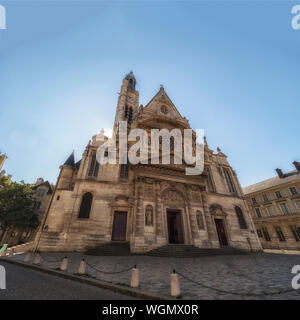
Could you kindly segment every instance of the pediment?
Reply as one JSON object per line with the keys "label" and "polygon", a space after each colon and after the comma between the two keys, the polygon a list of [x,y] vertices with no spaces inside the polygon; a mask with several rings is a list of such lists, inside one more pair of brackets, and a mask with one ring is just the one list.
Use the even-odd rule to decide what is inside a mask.
{"label": "pediment", "polygon": [[143,109],[143,111],[147,113],[151,113],[159,116],[162,118],[177,120],[183,120],[187,121],[179,112],[165,91],[163,87],[161,87],[159,91],[150,101]]}

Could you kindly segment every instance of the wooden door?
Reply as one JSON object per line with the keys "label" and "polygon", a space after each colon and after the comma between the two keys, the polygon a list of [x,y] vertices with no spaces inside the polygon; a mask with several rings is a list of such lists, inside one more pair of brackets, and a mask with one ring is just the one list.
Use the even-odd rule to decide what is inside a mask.
{"label": "wooden door", "polygon": [[123,211],[115,211],[114,216],[113,226],[112,233],[112,240],[115,241],[125,241],[126,239],[126,234],[127,216],[127,212]]}
{"label": "wooden door", "polygon": [[182,227],[181,212],[179,211],[175,211],[167,210],[167,219],[169,238],[169,243],[172,244],[182,244],[184,243],[183,236]]}
{"label": "wooden door", "polygon": [[228,244],[228,242],[225,229],[223,220],[221,219],[215,219],[215,222],[218,236],[220,244],[220,245],[225,246],[229,245]]}

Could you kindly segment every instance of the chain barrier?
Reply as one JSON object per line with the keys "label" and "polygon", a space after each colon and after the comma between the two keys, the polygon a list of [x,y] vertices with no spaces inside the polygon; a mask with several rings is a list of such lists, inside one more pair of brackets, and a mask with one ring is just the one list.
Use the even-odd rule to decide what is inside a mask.
{"label": "chain barrier", "polygon": [[85,260],[87,266],[88,266],[92,269],[100,273],[111,275],[116,274],[118,274],[129,271],[130,270],[135,267],[136,267],[135,265],[123,270],[118,271],[114,272],[108,272],[100,270],[96,268],[89,263]]}
{"label": "chain barrier", "polygon": [[40,254],[41,259],[45,261],[46,262],[51,263],[55,263],[60,262],[66,257],[61,258],[57,260],[48,260],[46,259]]}
{"label": "chain barrier", "polygon": [[295,292],[295,290],[293,289],[282,289],[277,291],[271,292],[251,293],[243,292],[239,293],[216,288],[206,285],[200,282],[198,282],[187,277],[181,273],[177,271],[175,272],[183,278],[193,283],[203,287],[217,292],[223,294],[230,294],[239,296],[258,297],[266,296],[277,295],[286,293],[291,292]]}

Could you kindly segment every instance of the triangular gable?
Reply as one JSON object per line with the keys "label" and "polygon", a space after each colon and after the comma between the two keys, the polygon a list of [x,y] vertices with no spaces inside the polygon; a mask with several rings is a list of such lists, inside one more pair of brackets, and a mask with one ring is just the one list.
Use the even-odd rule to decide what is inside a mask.
{"label": "triangular gable", "polygon": [[173,118],[179,118],[183,119],[183,118],[169,97],[162,86],[158,92],[149,102],[144,108],[145,111],[150,110],[160,115]]}

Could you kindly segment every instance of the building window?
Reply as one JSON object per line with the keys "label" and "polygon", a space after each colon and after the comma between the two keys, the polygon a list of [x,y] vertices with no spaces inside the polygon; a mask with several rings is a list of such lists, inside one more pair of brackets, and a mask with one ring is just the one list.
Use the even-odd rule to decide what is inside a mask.
{"label": "building window", "polygon": [[129,167],[129,165],[128,160],[126,164],[121,164],[120,167],[120,178],[124,179],[128,179]]}
{"label": "building window", "polygon": [[262,227],[262,231],[265,239],[267,241],[271,241],[271,240],[270,236],[266,227]]}
{"label": "building window", "polygon": [[294,187],[290,187],[289,189],[292,195],[293,196],[298,194],[297,189]]}
{"label": "building window", "polygon": [[299,210],[300,212],[300,200],[298,200],[295,202],[297,210]]}
{"label": "building window", "polygon": [[208,188],[210,192],[215,192],[215,188],[211,173],[211,171],[209,167],[208,166],[206,170],[207,176],[207,178]]}
{"label": "building window", "polygon": [[231,175],[228,169],[226,168],[224,168],[224,172],[226,180],[229,190],[231,193],[235,193],[235,190]]}
{"label": "building window", "polygon": [[266,203],[268,200],[268,198],[266,194],[263,194],[263,199]]}
{"label": "building window", "polygon": [[126,104],[124,112],[124,118],[127,119],[128,124],[130,124],[132,121],[133,115],[133,111],[132,107],[128,107]]}
{"label": "building window", "polygon": [[72,183],[71,186],[71,191],[73,191],[75,186],[75,183]]}
{"label": "building window", "polygon": [[287,206],[286,203],[281,203],[280,206],[281,210],[284,215],[289,214],[289,211]]}
{"label": "building window", "polygon": [[45,189],[39,189],[37,193],[37,195],[41,197],[44,196],[45,192]]}
{"label": "building window", "polygon": [[198,229],[201,230],[205,229],[204,226],[203,216],[201,212],[201,211],[198,210],[196,213],[196,217],[197,221]]}
{"label": "building window", "polygon": [[241,229],[247,229],[247,225],[242,211],[240,207],[236,206],[235,209],[236,213],[239,223]]}
{"label": "building window", "polygon": [[255,211],[258,218],[261,218],[262,217],[261,212],[259,208],[255,208]]}
{"label": "building window", "polygon": [[277,198],[278,199],[282,198],[281,192],[280,191],[276,191],[275,194]]}
{"label": "building window", "polygon": [[258,237],[262,238],[262,233],[260,229],[257,229],[257,233]]}
{"label": "building window", "polygon": [[300,227],[294,226],[295,225],[291,226],[290,227],[292,232],[295,239],[295,241],[299,242],[300,240]]}
{"label": "building window", "polygon": [[92,156],[92,157],[89,170],[88,175],[88,176],[92,176],[96,177],[98,176],[99,164],[96,158],[96,154],[95,152]]}
{"label": "building window", "polygon": [[275,230],[279,239],[279,241],[283,242],[285,241],[285,237],[283,233],[282,232],[281,228],[279,227],[275,227]]}
{"label": "building window", "polygon": [[275,214],[275,213],[272,206],[267,206],[266,208],[268,213],[270,216],[274,216]]}
{"label": "building window", "polygon": [[257,204],[257,201],[255,197],[253,198],[252,199],[252,204]]}
{"label": "building window", "polygon": [[79,213],[78,218],[88,219],[90,215],[91,205],[92,205],[93,195],[89,192],[88,192],[83,195],[82,199]]}
{"label": "building window", "polygon": [[58,200],[56,201],[60,200],[60,195],[58,195],[56,199]]}

